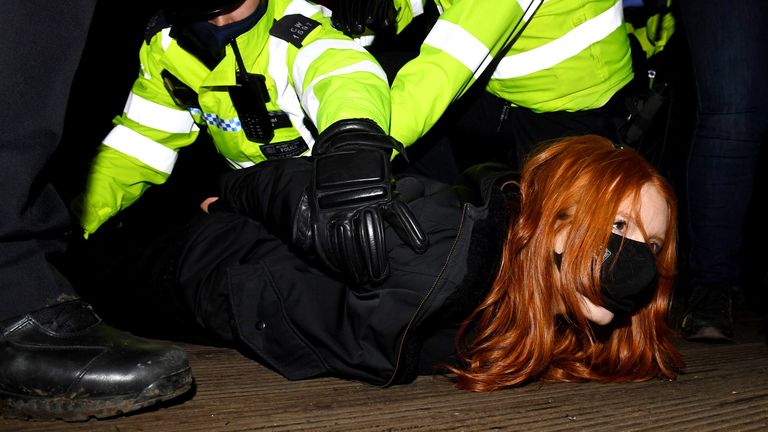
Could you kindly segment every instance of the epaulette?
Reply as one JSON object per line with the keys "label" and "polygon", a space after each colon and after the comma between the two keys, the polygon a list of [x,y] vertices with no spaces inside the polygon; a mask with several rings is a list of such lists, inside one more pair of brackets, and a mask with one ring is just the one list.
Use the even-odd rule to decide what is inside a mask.
{"label": "epaulette", "polygon": [[275,22],[270,30],[270,35],[277,37],[290,43],[301,49],[303,40],[317,27],[321,25],[318,21],[300,14],[292,14],[284,16]]}
{"label": "epaulette", "polygon": [[164,28],[168,27],[169,25],[162,10],[151,17],[146,24],[144,34],[146,43],[149,44],[154,35],[161,31]]}

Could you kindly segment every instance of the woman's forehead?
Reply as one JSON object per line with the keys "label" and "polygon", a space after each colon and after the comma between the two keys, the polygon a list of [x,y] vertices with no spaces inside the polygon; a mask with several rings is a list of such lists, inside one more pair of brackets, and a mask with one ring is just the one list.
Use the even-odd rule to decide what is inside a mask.
{"label": "woman's forehead", "polygon": [[669,206],[657,186],[651,183],[646,183],[641,189],[637,200],[635,201],[633,196],[626,197],[621,203],[618,210],[618,214],[630,217],[638,215],[640,220],[635,222],[641,223],[649,237],[663,238],[667,230],[670,214]]}

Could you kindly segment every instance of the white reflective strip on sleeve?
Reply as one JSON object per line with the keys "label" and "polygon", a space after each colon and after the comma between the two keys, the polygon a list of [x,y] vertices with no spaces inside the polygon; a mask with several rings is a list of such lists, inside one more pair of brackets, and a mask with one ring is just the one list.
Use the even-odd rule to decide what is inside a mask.
{"label": "white reflective strip on sleeve", "polygon": [[553,41],[532,50],[503,58],[494,72],[492,79],[508,79],[527,75],[553,66],[576,55],[594,43],[602,40],[623,24],[623,15],[622,0],[618,0],[612,7],[599,15],[585,22],[561,37]]}
{"label": "white reflective strip on sleeve", "polygon": [[226,160],[230,165],[232,167],[236,169],[242,169],[254,166],[256,164],[255,163],[251,161],[239,162],[234,161],[228,158],[225,158]]}
{"label": "white reflective strip on sleeve", "polygon": [[487,64],[489,55],[489,49],[481,42],[470,33],[461,27],[445,20],[439,19],[429,33],[423,43],[443,51],[456,59],[471,71],[479,71],[484,63]]}
{"label": "white reflective strip on sleeve", "polygon": [[[165,28],[160,31],[161,42],[161,46],[165,52],[167,50],[173,40],[170,36],[170,28]],[[152,79],[152,75],[147,72],[143,64],[141,64],[140,67],[141,72],[144,78],[148,80]]]}
{"label": "white reflective strip on sleeve", "polygon": [[292,74],[294,84],[297,94],[301,95],[305,75],[311,64],[325,52],[330,49],[349,49],[365,53],[367,53],[366,49],[359,44],[351,40],[321,39],[313,42],[305,46],[299,50],[293,65]]}
{"label": "white reflective strip on sleeve", "polygon": [[522,19],[524,23],[525,22],[529,21],[531,17],[543,1],[541,0],[518,0],[518,3],[523,11],[524,11],[524,15]]}
{"label": "white reflective strip on sleeve", "polygon": [[293,126],[297,130],[308,145],[311,150],[314,140],[311,132],[304,124],[305,115],[298,96],[289,82],[287,62],[287,52],[289,47],[289,43],[276,37],[270,36],[269,43],[269,58],[268,71],[269,75],[274,81],[276,86],[277,98],[276,102],[283,111],[288,114]]}
{"label": "white reflective strip on sleeve", "polygon": [[473,77],[476,81],[478,79],[493,60],[493,57],[489,54],[483,61],[480,67],[477,69],[473,75]]}
{"label": "white reflective strip on sleeve", "polygon": [[145,99],[134,93],[130,92],[125,106],[124,111],[129,118],[143,125],[159,130],[171,133],[188,133],[192,131],[195,124],[192,115],[186,110],[172,109]]}
{"label": "white reflective strip on sleeve", "polygon": [[166,51],[170,45],[173,40],[173,39],[170,35],[170,27],[161,30],[161,47],[162,45],[164,51]]}
{"label": "white reflective strip on sleeve", "polygon": [[145,164],[159,171],[169,174],[171,173],[175,164],[178,153],[122,125],[117,125],[110,132],[103,141],[103,144],[129,156],[133,157]]}
{"label": "white reflective strip on sleeve", "polygon": [[284,16],[295,14],[299,14],[308,17],[310,17],[318,12],[324,13],[323,8],[319,5],[314,5],[302,0],[294,0],[285,8]]}
{"label": "white reflective strip on sleeve", "polygon": [[379,65],[371,61],[366,60],[346,67],[335,70],[327,74],[315,78],[310,84],[302,96],[302,103],[314,124],[317,124],[317,114],[320,103],[314,92],[314,88],[317,83],[328,77],[357,72],[369,72],[381,78],[384,83],[388,86],[388,80],[386,74]]}
{"label": "white reflective strip on sleeve", "polygon": [[413,17],[419,16],[420,15],[424,13],[423,2],[423,0],[411,0],[410,2],[412,10],[412,13]]}

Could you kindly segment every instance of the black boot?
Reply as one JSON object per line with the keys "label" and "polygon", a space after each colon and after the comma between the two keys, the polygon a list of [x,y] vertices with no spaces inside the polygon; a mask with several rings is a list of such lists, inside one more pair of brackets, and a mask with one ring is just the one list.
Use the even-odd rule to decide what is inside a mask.
{"label": "black boot", "polygon": [[734,288],[723,285],[696,286],[688,303],[688,308],[683,318],[681,329],[682,336],[687,340],[701,342],[724,343],[733,342],[733,330],[732,307],[734,292]]}
{"label": "black boot", "polygon": [[89,305],[81,300],[73,300],[30,313],[20,318],[0,323],[0,411],[4,417],[41,419],[86,420],[91,417],[103,418],[130,412],[182,394],[191,388],[193,380],[186,353],[178,347],[149,341],[118,330],[102,322]]}

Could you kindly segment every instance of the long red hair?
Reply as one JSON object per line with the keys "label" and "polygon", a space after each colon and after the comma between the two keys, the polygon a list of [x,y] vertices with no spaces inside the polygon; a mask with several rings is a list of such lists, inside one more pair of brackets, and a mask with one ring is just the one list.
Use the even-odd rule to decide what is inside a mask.
{"label": "long red hair", "polygon": [[[672,188],[666,179],[638,153],[632,149],[615,147],[609,140],[592,135],[564,139],[544,146],[526,162],[520,178],[520,215],[510,223],[499,271],[486,298],[465,322],[459,333],[459,341],[467,341],[466,346],[459,345],[459,365],[453,369],[459,387],[473,391],[486,391],[522,384],[533,380],[621,382],[638,381],[660,376],[672,378],[683,364],[678,352],[669,339],[670,331],[667,321],[676,269],[676,199]],[[581,312],[579,293],[597,305],[602,305],[599,285],[600,263],[594,259],[596,252],[607,243],[619,205],[627,196],[638,204],[641,187],[649,183],[655,186],[669,207],[669,221],[664,243],[657,257],[658,278],[655,292],[639,309],[624,320],[616,319],[607,326],[591,325]],[[554,260],[553,247],[557,230],[570,227],[559,271]],[[634,223],[641,224],[639,214],[634,214]]]}

